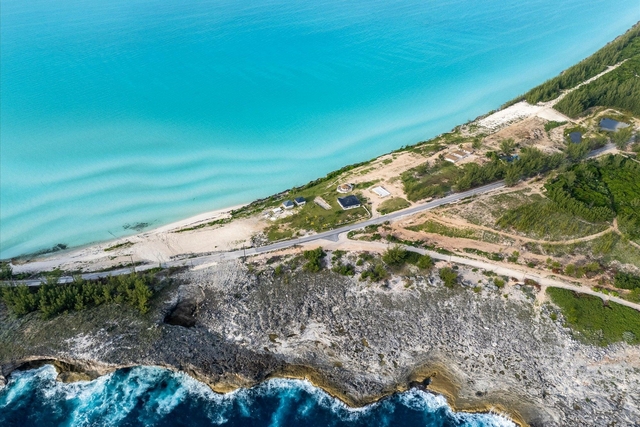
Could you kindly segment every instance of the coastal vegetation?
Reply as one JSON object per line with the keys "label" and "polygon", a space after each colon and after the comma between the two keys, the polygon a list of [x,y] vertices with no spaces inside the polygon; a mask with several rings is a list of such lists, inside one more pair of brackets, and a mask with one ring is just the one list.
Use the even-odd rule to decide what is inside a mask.
{"label": "coastal vegetation", "polygon": [[635,275],[619,271],[615,274],[614,279],[614,284],[617,288],[631,290],[640,289],[640,276]]}
{"label": "coastal vegetation", "polygon": [[[523,147],[517,160],[510,162],[501,159],[494,153],[489,153],[490,161],[482,165],[475,163],[467,163],[458,168],[453,164],[442,159],[430,164],[428,162],[404,172],[401,176],[405,192],[409,200],[416,201],[432,197],[440,197],[453,190],[464,191],[503,179],[507,185],[513,185],[523,179],[546,173],[559,167],[566,162],[578,160],[587,154],[590,145],[584,144],[584,152],[580,158],[574,159],[560,153],[547,154],[534,147]],[[505,149],[509,148],[507,143]]]}
{"label": "coastal vegetation", "polygon": [[576,118],[589,109],[595,106],[620,109],[640,116],[640,79],[636,76],[640,75],[640,38],[636,38],[632,47],[635,48],[634,56],[628,59],[616,69],[585,85],[573,91],[556,104],[555,108],[570,117]]}
{"label": "coastal vegetation", "polygon": [[322,261],[326,254],[322,247],[317,248],[312,250],[304,251],[303,256],[307,261],[303,268],[305,271],[312,272],[319,272],[323,267]]}
{"label": "coastal vegetation", "polygon": [[440,278],[443,282],[445,286],[449,288],[453,288],[457,284],[458,280],[458,273],[453,269],[449,267],[443,267],[438,272]]}
{"label": "coastal vegetation", "polygon": [[640,53],[640,25],[636,25],[623,35],[619,37],[589,57],[566,70],[558,76],[549,80],[528,92],[520,99],[524,99],[531,104],[549,101],[558,97],[563,90],[572,88],[606,70],[608,66],[612,66],[624,60],[635,56]]}
{"label": "coastal vegetation", "polygon": [[131,275],[112,276],[94,281],[89,281],[76,276],[71,284],[57,284],[58,277],[54,275],[49,278],[46,283],[38,287],[31,287],[24,285],[0,287],[0,298],[15,315],[20,316],[37,311],[45,320],[60,314],[72,311],[78,311],[108,303],[126,304],[136,309],[143,314],[147,312],[154,287],[157,282],[153,274],[129,274]]}
{"label": "coastal vegetation", "polygon": [[104,250],[105,252],[114,251],[114,250],[127,248],[133,246],[134,243],[133,243],[129,241],[127,241],[105,248]]}
{"label": "coastal vegetation", "polygon": [[407,229],[414,231],[424,231],[422,232],[437,234],[449,237],[458,238],[475,239],[479,238],[475,230],[466,228],[454,227],[444,225],[432,220],[428,220],[421,224],[407,227]]}
{"label": "coastal vegetation", "polygon": [[506,230],[515,230],[529,237],[553,241],[569,238],[575,238],[587,236],[606,230],[610,225],[603,223],[591,223],[587,221],[578,219],[572,214],[561,209],[556,203],[539,195],[531,196],[532,202],[509,210],[497,221],[496,226]]}
{"label": "coastal vegetation", "polygon": [[564,289],[549,287],[546,292],[554,303],[560,308],[567,324],[578,333],[577,336],[586,343],[604,346],[621,341],[625,341],[630,344],[640,344],[640,312],[631,308],[612,302],[605,302],[597,297],[577,293]]}
{"label": "coastal vegetation", "polygon": [[382,261],[391,268],[399,268],[407,264],[412,264],[423,270],[428,270],[432,268],[434,264],[433,259],[427,255],[422,255],[416,252],[409,251],[398,245],[394,245],[385,251],[382,256]]}
{"label": "coastal vegetation", "polygon": [[544,187],[546,198],[535,195],[530,203],[510,209],[497,221],[497,225],[506,229],[511,228],[531,236],[553,240],[569,237],[587,236],[603,231],[610,226],[610,222],[617,218],[619,230],[627,237],[640,242],[640,164],[619,155],[609,155],[597,160],[592,160],[572,166],[547,182]]}

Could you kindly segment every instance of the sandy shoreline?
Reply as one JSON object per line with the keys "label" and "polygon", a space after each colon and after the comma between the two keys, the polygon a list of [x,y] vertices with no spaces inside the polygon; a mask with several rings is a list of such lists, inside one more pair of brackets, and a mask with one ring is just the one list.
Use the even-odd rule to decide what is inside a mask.
{"label": "sandy shoreline", "polygon": [[[180,220],[149,230],[140,234],[144,235],[147,234],[154,234],[172,231],[177,229],[195,226],[215,220],[228,215],[233,211],[241,208],[251,203],[252,202],[241,204],[225,208],[209,211]],[[121,240],[121,238],[116,240]]]}

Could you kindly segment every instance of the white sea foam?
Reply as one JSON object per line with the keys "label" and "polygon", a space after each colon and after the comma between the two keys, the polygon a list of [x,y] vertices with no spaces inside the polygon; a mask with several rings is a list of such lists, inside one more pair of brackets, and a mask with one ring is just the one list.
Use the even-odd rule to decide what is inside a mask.
{"label": "white sea foam", "polygon": [[448,406],[446,399],[441,395],[437,395],[417,389],[412,389],[399,395],[398,401],[408,408],[418,411],[425,411],[434,412],[439,409]]}
{"label": "white sea foam", "polygon": [[[362,408],[351,408],[306,380],[272,379],[250,389],[239,389],[230,393],[219,394],[187,375],[156,367],[138,367],[106,375],[92,381],[83,381],[67,384],[56,381],[57,374],[53,366],[48,365],[35,370],[23,372],[15,372],[11,375],[7,390],[0,394],[0,406],[9,407],[38,388],[45,399],[49,401],[53,411],[60,411],[59,402],[63,400],[72,407],[68,417],[68,425],[73,427],[96,426],[118,426],[134,410],[141,412],[138,416],[141,423],[151,425],[159,419],[165,418],[179,405],[184,402],[200,407],[213,424],[223,425],[233,417],[252,417],[252,407],[259,397],[277,398],[278,405],[270,415],[270,426],[277,427],[295,410],[297,419],[307,419],[318,407],[328,411],[335,417],[347,423],[361,420],[365,417],[374,416],[376,426],[390,426],[397,422],[398,404],[415,412],[435,413],[443,409],[445,414],[466,427],[515,427],[514,423],[502,415],[454,413],[448,405],[444,397],[416,389],[405,392]],[[146,403],[140,408],[141,401]]]}

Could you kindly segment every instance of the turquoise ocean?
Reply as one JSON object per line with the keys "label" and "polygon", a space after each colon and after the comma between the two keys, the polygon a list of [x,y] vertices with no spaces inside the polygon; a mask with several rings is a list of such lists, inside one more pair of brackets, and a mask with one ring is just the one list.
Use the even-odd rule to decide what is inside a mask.
{"label": "turquoise ocean", "polygon": [[586,57],[640,20],[639,0],[474,0],[374,0],[370,1],[186,0],[0,0],[0,258],[7,258],[63,244],[74,246],[133,233],[132,225],[146,223],[150,228],[206,211],[235,205],[307,182],[330,171],[436,135],[492,109]]}

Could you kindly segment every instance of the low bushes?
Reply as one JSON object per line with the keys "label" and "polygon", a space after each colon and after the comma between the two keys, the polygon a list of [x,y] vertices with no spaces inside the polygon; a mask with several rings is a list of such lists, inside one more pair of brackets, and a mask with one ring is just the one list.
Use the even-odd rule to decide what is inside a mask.
{"label": "low bushes", "polygon": [[631,344],[640,344],[640,312],[628,307],[611,302],[604,303],[600,298],[582,294],[578,294],[570,290],[548,287],[547,293],[555,304],[559,306],[569,326],[579,332],[579,336],[583,341],[601,346],[605,346],[618,341],[625,341]]}

